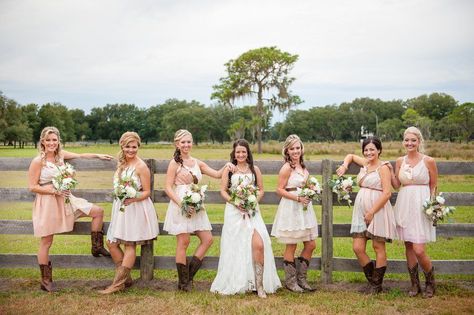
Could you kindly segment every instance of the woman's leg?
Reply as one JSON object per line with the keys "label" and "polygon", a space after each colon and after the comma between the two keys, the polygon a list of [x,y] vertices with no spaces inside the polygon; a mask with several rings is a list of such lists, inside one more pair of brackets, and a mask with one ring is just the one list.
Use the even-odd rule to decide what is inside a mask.
{"label": "woman's leg", "polygon": [[177,234],[177,241],[176,256],[175,261],[176,259],[176,265],[178,273],[178,289],[185,291],[190,291],[191,287],[189,279],[189,267],[187,264],[186,251],[190,243],[190,234],[188,233]]}
{"label": "woman's leg", "polygon": [[429,257],[426,252],[426,248],[425,244],[413,244],[413,250],[419,263],[423,270],[425,277],[425,291],[423,296],[429,298],[433,297],[436,289],[434,274],[434,269],[431,261]]}
{"label": "woman's leg", "polygon": [[252,252],[254,268],[255,278],[257,293],[260,298],[266,298],[267,296],[264,290],[263,282],[264,262],[264,246],[263,241],[259,233],[254,229],[252,237]]}
{"label": "woman's leg", "polygon": [[37,258],[40,269],[41,275],[40,288],[45,291],[49,292],[53,292],[54,290],[53,282],[52,277],[52,266],[49,260],[49,250],[52,244],[53,240],[53,235],[49,235],[44,237],[41,237],[39,247],[38,254]]}
{"label": "woman's leg", "polygon": [[203,259],[207,251],[210,247],[212,245],[213,241],[212,233],[209,231],[196,231],[195,233],[198,238],[200,239],[200,243],[195,252],[194,256],[201,260]]}
{"label": "woman's leg", "polygon": [[298,285],[297,280],[297,276],[296,265],[294,259],[295,252],[298,244],[286,244],[285,250],[283,255],[284,259],[285,283],[285,287],[291,291],[296,292],[303,292],[304,290]]}
{"label": "woman's leg", "polygon": [[353,240],[353,250],[356,256],[359,263],[362,267],[366,266],[371,261],[369,256],[367,255],[366,248],[367,239],[362,237],[354,237]]}
{"label": "woman's leg", "polygon": [[38,264],[43,265],[48,265],[49,261],[49,250],[52,245],[53,241],[53,236],[55,235],[49,235],[47,236],[41,237],[39,245],[38,256],[37,255],[38,260]]}
{"label": "woman's leg", "polygon": [[126,243],[125,247],[125,251],[124,251],[122,264],[117,267],[115,271],[115,276],[112,284],[104,290],[99,291],[99,293],[104,294],[108,294],[116,292],[123,290],[133,282],[131,278],[130,274],[135,262],[136,258],[136,245],[127,245]]}
{"label": "woman's leg", "polygon": [[124,253],[117,242],[113,242],[107,241],[107,243],[106,243],[112,257],[112,259],[117,267],[118,264],[119,265],[121,265],[124,258]]}
{"label": "woman's leg", "polygon": [[81,217],[92,217],[91,226],[91,254],[95,257],[99,257],[100,255],[109,257],[110,253],[104,248],[103,235],[102,226],[103,228],[103,222],[104,212],[102,208],[94,204],[93,203],[91,210],[88,214],[81,214],[80,218]]}
{"label": "woman's leg", "polygon": [[313,240],[303,242],[304,246],[300,256],[296,261],[297,277],[297,282],[300,287],[307,291],[312,291],[316,290],[312,288],[307,281],[307,270],[309,266],[313,252],[316,247],[316,242]]}
{"label": "woman's leg", "polygon": [[372,279],[373,283],[372,288],[372,293],[378,293],[382,292],[382,288],[383,280],[385,274],[387,262],[387,259],[385,246],[385,242],[383,241],[372,240],[373,248],[376,254],[376,267],[375,267]]}

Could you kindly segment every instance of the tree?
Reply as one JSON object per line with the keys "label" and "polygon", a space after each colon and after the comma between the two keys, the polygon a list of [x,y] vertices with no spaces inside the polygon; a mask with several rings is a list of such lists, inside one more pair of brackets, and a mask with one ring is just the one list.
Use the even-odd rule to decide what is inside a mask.
{"label": "tree", "polygon": [[415,126],[416,127],[421,131],[425,138],[425,139],[429,139],[431,136],[431,130],[432,122],[430,118],[423,116],[419,115],[417,111],[411,108],[408,108],[402,116],[403,123],[405,127]]}
{"label": "tree", "polygon": [[429,95],[422,95],[418,97],[411,99],[407,101],[408,107],[412,108],[418,112],[422,116],[428,117],[435,121],[439,120],[446,116],[450,114],[458,104],[456,100],[452,96],[442,93],[433,93]]}
{"label": "tree", "polygon": [[382,140],[389,140],[389,141],[402,139],[401,138],[403,131],[403,123],[400,119],[396,118],[390,118],[392,119],[387,119],[380,123],[378,128],[379,130],[379,136],[380,136]]}
{"label": "tree", "polygon": [[462,138],[467,142],[468,142],[474,138],[474,103],[465,103],[460,106],[453,110],[453,111],[448,117],[448,121],[453,123],[457,125],[461,134]]}
{"label": "tree", "polygon": [[214,92],[210,97],[228,106],[233,107],[235,100],[246,98],[256,98],[256,117],[260,119],[257,124],[256,128],[258,145],[258,153],[262,152],[261,141],[262,143],[262,128],[264,119],[270,112],[276,108],[283,112],[287,110],[291,107],[302,103],[299,97],[292,94],[289,88],[291,84],[296,79],[288,76],[298,58],[298,55],[292,55],[286,52],[281,51],[275,47],[264,47],[252,50],[243,54],[236,59],[226,63],[227,76],[220,79],[220,84],[213,86]]}

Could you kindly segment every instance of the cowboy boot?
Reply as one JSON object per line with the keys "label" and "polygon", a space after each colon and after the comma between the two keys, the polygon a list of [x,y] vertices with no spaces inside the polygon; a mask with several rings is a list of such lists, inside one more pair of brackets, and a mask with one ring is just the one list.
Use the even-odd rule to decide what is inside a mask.
{"label": "cowboy boot", "polygon": [[[126,280],[124,284],[125,284],[125,288],[127,288],[133,285],[133,280],[131,276],[131,273],[129,273]],[[122,265],[122,261],[118,261],[120,262],[115,263],[115,270],[117,273],[117,269]]]}
{"label": "cowboy boot", "polygon": [[363,271],[368,283],[360,292],[365,294],[369,294],[371,291],[371,290],[373,283],[373,276],[375,265],[373,261],[372,260],[363,267]]}
{"label": "cowboy boot", "polygon": [[386,266],[382,266],[384,267],[375,268],[374,271],[372,279],[373,283],[371,287],[371,293],[373,294],[377,294],[381,292],[382,292],[382,287],[384,275],[386,270]]}
{"label": "cowboy boot", "polygon": [[130,274],[131,269],[127,267],[123,266],[119,266],[116,270],[115,276],[113,282],[110,286],[103,290],[98,291],[99,293],[104,294],[109,294],[117,292],[125,289],[125,283],[127,279],[127,278]]}
{"label": "cowboy boot", "polygon": [[421,289],[419,275],[418,266],[418,262],[416,265],[411,268],[407,265],[409,274],[410,276],[411,283],[411,287],[408,293],[409,297],[414,297],[420,293],[421,293]]}
{"label": "cowboy boot", "polygon": [[189,279],[189,268],[186,264],[176,263],[176,265],[178,273],[178,289],[187,292],[191,290]]}
{"label": "cowboy boot", "polygon": [[54,292],[55,290],[54,285],[52,279],[52,266],[50,260],[47,265],[41,264],[39,265],[41,274],[40,288],[45,291],[50,292]]}
{"label": "cowboy boot", "polygon": [[424,298],[429,298],[433,297],[436,289],[434,274],[434,265],[431,270],[428,272],[424,272],[425,276],[426,285],[425,286],[425,291],[423,295]]}
{"label": "cowboy boot", "polygon": [[263,265],[260,263],[255,263],[254,266],[255,280],[257,292],[259,298],[267,298],[266,292],[264,291],[263,282],[263,271],[264,273]]}
{"label": "cowboy boot", "polygon": [[309,266],[309,261],[303,257],[298,257],[296,261],[295,260],[296,265],[297,275],[297,283],[300,287],[306,291],[316,291],[308,284],[307,279],[307,270]]}
{"label": "cowboy boot", "polygon": [[104,248],[103,239],[103,232],[101,231],[91,231],[91,244],[92,244],[91,248],[91,252],[94,257],[98,257],[101,255],[106,257],[110,257],[111,256],[109,252]]}
{"label": "cowboy boot", "polygon": [[199,260],[199,258],[195,256],[194,255],[189,263],[189,279],[190,287],[192,287],[193,283],[193,279],[195,275],[200,268],[202,264],[202,260]]}
{"label": "cowboy boot", "polygon": [[292,262],[284,260],[285,282],[285,287],[289,290],[293,292],[304,292],[304,290],[298,285],[297,280],[296,271],[296,267],[295,262]]}

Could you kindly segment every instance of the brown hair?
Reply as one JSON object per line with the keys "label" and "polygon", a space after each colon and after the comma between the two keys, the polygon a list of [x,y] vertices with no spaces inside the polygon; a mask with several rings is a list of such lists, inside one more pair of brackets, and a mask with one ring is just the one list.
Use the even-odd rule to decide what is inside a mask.
{"label": "brown hair", "polygon": [[47,136],[51,134],[55,134],[58,138],[58,146],[54,153],[54,157],[56,163],[60,161],[62,157],[62,147],[60,134],[59,130],[56,127],[50,126],[43,128],[40,135],[39,144],[38,148],[41,159],[43,166],[46,162],[46,149],[43,143],[43,142],[47,137]]}
{"label": "brown hair", "polygon": [[292,161],[290,155],[289,157],[288,149],[293,146],[296,142],[299,142],[301,146],[301,150],[300,163],[303,169],[305,169],[306,168],[304,162],[304,146],[300,138],[295,134],[290,134],[286,139],[283,146],[282,153],[285,162],[288,162],[291,168],[294,170],[295,166]]}
{"label": "brown hair", "polygon": [[177,145],[182,138],[186,136],[190,136],[192,140],[192,135],[188,130],[184,129],[179,129],[181,130],[176,131],[174,137],[175,151],[173,155],[174,160],[178,163],[178,164],[183,165],[183,161],[181,155],[180,149],[177,146]]}
{"label": "brown hair", "polygon": [[122,174],[121,173],[125,167],[126,161],[125,152],[124,154],[123,147],[125,146],[131,142],[136,141],[138,145],[139,148],[141,144],[141,140],[139,136],[136,132],[132,132],[128,131],[123,134],[122,135],[119,141],[120,149],[119,153],[118,154],[118,161],[117,166],[118,174]]}

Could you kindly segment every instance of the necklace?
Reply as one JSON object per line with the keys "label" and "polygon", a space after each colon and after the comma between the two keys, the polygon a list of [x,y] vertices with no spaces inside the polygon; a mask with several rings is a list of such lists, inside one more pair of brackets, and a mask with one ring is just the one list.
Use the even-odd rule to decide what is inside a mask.
{"label": "necklace", "polygon": [[238,166],[240,165],[236,165],[236,167],[237,171],[244,174],[248,172],[250,169],[248,164],[247,163],[244,169],[242,169]]}

